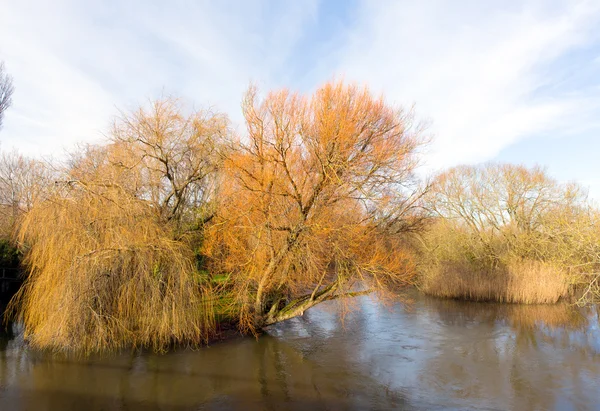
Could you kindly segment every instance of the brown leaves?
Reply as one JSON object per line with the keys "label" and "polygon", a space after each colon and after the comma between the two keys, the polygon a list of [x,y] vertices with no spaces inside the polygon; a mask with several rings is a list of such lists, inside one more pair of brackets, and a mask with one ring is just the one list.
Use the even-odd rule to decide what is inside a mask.
{"label": "brown leaves", "polygon": [[[326,84],[308,97],[283,90],[270,93],[262,100],[252,87],[242,101],[248,135],[231,137],[226,116],[209,111],[186,113],[176,99],[154,101],[149,107],[121,115],[113,127],[111,142],[105,146],[89,146],[73,157],[58,187],[26,215],[19,232],[20,242],[26,246],[30,276],[14,307],[24,320],[28,337],[37,347],[96,350],[129,346],[151,346],[161,351],[172,342],[197,343],[214,331],[213,310],[215,306],[237,319],[241,330],[254,332],[263,325],[295,316],[318,302],[361,294],[360,290],[390,291],[407,284],[414,273],[414,263],[401,233],[418,218],[415,205],[420,193],[413,174],[417,149],[423,140],[410,112],[394,109],[365,89],[339,82]],[[208,274],[198,271],[194,259],[199,248]]]}
{"label": "brown leaves", "polygon": [[37,347],[72,350],[95,351],[132,346],[148,346],[161,351],[173,343],[200,344],[214,331],[213,314],[204,284],[200,284],[191,243],[186,241],[185,230],[204,219],[215,194],[221,142],[227,131],[227,119],[218,113],[200,112],[185,115],[175,101],[167,99],[153,103],[151,108],[122,116],[113,129],[114,140],[106,146],[88,146],[74,156],[55,187],[26,214],[19,228],[18,240],[26,252],[25,263],[30,270],[27,282],[13,303],[14,310],[23,320],[28,338]]}

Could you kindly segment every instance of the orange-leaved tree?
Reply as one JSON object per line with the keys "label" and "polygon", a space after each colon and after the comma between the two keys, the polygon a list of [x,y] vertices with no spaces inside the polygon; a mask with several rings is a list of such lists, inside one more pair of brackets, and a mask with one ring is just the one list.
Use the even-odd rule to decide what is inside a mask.
{"label": "orange-leaved tree", "polygon": [[233,296],[232,304],[238,312],[241,327],[249,331],[302,314],[307,309],[323,301],[373,291],[388,291],[407,284],[413,275],[413,262],[405,250],[403,234],[417,227],[420,221],[417,204],[422,192],[415,179],[418,149],[423,143],[422,130],[414,123],[412,112],[391,107],[381,98],[376,98],[365,88],[338,82],[325,84],[308,97],[285,90],[271,92],[261,100],[255,88],[250,88],[242,102],[248,133],[234,143],[224,165],[224,181],[218,214],[205,234],[204,250],[209,258],[211,271],[227,276]]}

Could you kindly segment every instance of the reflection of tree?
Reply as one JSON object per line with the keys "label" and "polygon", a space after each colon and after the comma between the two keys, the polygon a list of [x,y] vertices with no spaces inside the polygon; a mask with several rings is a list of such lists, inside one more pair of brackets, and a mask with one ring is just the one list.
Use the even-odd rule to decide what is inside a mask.
{"label": "reflection of tree", "polygon": [[597,322],[595,307],[582,310],[566,306],[529,306],[465,303],[417,297],[411,311],[387,310],[368,298],[357,299],[358,309],[347,314],[344,327],[334,303],[309,311],[302,317],[277,325],[258,339],[234,339],[195,351],[182,351],[160,356],[147,353],[83,359],[41,354],[23,347],[15,336],[0,353],[0,387],[6,387],[0,398],[1,409],[108,409],[112,410],[163,409],[290,409],[409,409],[420,401],[458,408],[551,409],[571,405],[576,409],[585,409],[596,402],[596,384],[600,369]]}
{"label": "reflection of tree", "polygon": [[531,328],[535,329],[543,327],[574,329],[581,329],[587,325],[585,311],[569,305],[561,304],[524,305],[518,304],[472,303],[455,300],[425,299],[424,303],[436,310],[441,321],[448,324],[465,326],[469,323],[485,323],[502,322],[516,328]]}
{"label": "reflection of tree", "polygon": [[583,401],[583,406],[593,400],[586,391],[590,381],[584,375],[600,375],[600,364],[589,359],[594,357],[593,348],[588,344],[576,344],[574,339],[585,334],[589,312],[566,305],[547,305],[543,306],[471,303],[427,299],[423,302],[428,310],[435,312],[444,330],[443,343],[438,344],[434,356],[428,360],[420,375],[421,383],[437,387],[436,391],[442,395],[465,400],[470,404],[503,407],[514,409],[557,409],[568,392],[567,402]]}
{"label": "reflection of tree", "polygon": [[[0,386],[10,386],[10,393],[2,400],[13,409],[85,409],[91,411],[97,409],[125,410],[134,409],[183,409],[196,408],[201,405],[208,409],[282,409],[282,403],[288,409],[361,409],[374,407],[384,409],[397,408],[406,404],[404,399],[388,392],[368,376],[347,369],[350,360],[344,350],[336,351],[337,367],[329,367],[330,363],[322,364],[307,358],[300,350],[278,338],[266,336],[257,339],[236,339],[195,351],[187,350],[160,356],[148,353],[84,359],[46,354],[33,354],[21,345],[9,345],[0,358]],[[25,361],[17,360],[25,354]]]}

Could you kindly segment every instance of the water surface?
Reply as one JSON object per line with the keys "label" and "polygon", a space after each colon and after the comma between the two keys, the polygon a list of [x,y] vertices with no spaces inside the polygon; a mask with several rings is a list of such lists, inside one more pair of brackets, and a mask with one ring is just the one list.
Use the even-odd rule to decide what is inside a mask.
{"label": "water surface", "polygon": [[0,409],[15,410],[219,410],[223,409],[292,410],[353,410],[378,409],[423,410],[437,409],[600,410],[600,333],[597,307],[579,309],[564,305],[548,306],[528,306],[470,303],[433,299],[413,294],[413,304],[384,307],[369,297],[357,298],[355,310],[346,315],[342,324],[337,303],[330,303],[310,310],[302,317],[274,326],[261,339],[237,338],[198,350],[182,350],[164,355],[148,353],[131,353],[85,359],[39,353],[27,348],[15,324],[0,339]]}

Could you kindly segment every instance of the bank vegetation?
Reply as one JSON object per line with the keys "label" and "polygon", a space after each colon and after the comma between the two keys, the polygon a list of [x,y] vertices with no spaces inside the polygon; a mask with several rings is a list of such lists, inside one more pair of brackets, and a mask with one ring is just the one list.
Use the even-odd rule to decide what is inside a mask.
{"label": "bank vegetation", "polygon": [[44,178],[20,181],[6,174],[7,226],[23,257],[27,280],[10,304],[13,317],[23,321],[26,339],[35,347],[89,352],[133,346],[164,350],[174,344],[200,344],[214,337],[221,323],[230,322],[243,332],[258,334],[263,327],[297,316],[318,303],[374,292],[387,296],[410,284],[416,273],[412,251],[406,238],[421,226],[425,216],[416,205],[424,192],[414,174],[418,151],[425,139],[410,110],[394,108],[362,87],[332,81],[308,96],[281,90],[262,94],[250,87],[242,102],[246,133],[234,134],[226,114],[211,110],[190,111],[177,99],[163,98],[117,117],[106,144],[80,147],[64,163],[36,164]]}
{"label": "bank vegetation", "polygon": [[549,177],[545,170],[539,167],[530,168],[508,164],[486,164],[478,166],[462,166],[453,168],[436,176],[426,201],[431,217],[430,227],[420,236],[420,287],[424,292],[437,296],[483,301],[494,301],[518,303],[553,303],[562,298],[575,297],[582,303],[598,297],[600,266],[600,231],[598,210],[589,203],[585,191],[574,183],[560,183]]}
{"label": "bank vegetation", "polygon": [[88,352],[145,346],[161,352],[174,345],[200,345],[214,338],[225,323],[245,333],[258,335],[264,327],[301,315],[316,304],[333,300],[343,303],[355,296],[374,293],[393,302],[399,289],[416,284],[424,292],[441,297],[528,303],[552,303],[577,291],[582,301],[590,301],[598,295],[599,246],[598,213],[577,185],[557,183],[543,169],[499,164],[457,167],[437,175],[428,184],[415,176],[422,150],[428,139],[411,110],[394,107],[362,86],[331,81],[307,96],[284,89],[263,93],[251,86],[241,100],[245,131],[235,132],[226,114],[215,110],[191,110],[179,99],[164,97],[117,116],[104,144],[80,146],[63,161],[33,160],[14,152],[2,152],[0,159],[0,222],[5,254],[24,267],[24,284],[10,303],[9,317],[23,322],[26,339],[37,348]]}

